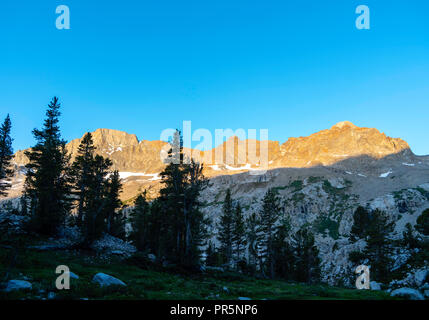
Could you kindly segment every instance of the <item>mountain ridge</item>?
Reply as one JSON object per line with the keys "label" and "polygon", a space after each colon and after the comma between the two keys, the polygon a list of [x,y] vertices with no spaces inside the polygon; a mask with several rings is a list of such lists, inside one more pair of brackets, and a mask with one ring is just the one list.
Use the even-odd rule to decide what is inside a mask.
{"label": "mountain ridge", "polygon": [[[266,142],[268,160],[265,166],[255,163],[248,150],[249,143],[255,142],[257,150],[265,143],[257,140],[241,140],[235,136],[230,137],[221,144],[210,150],[203,151],[194,149],[185,149],[184,152],[189,156],[197,157],[204,165],[204,174],[210,178],[225,175],[234,175],[239,173],[282,168],[306,168],[324,166],[340,166],[352,171],[362,172],[364,168],[375,166],[374,162],[384,158],[406,163],[416,163],[420,157],[413,154],[407,142],[399,138],[391,138],[374,128],[359,127],[347,120],[336,124],[330,128],[317,132],[305,137],[292,137],[283,142],[267,140]],[[138,193],[149,188],[156,194],[160,180],[159,173],[166,167],[160,156],[161,150],[170,148],[167,142],[156,140],[139,140],[136,135],[113,129],[100,128],[92,132],[96,153],[111,159],[113,163],[112,169],[120,171],[124,184],[123,199],[131,199]],[[23,168],[28,161],[23,151],[17,151],[14,160],[17,168]],[[66,146],[73,160],[82,137],[70,141]],[[18,179],[20,184],[15,184],[11,196],[18,196],[23,184],[23,174]],[[217,162],[215,157],[217,152],[224,154],[221,162]],[[234,147],[232,155],[228,153],[228,145],[232,141]],[[256,159],[261,155],[256,151]]]}

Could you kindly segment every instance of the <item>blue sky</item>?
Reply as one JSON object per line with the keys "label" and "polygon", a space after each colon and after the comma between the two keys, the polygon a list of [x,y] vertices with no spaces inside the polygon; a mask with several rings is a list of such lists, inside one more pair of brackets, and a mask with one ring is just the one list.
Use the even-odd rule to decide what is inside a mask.
{"label": "blue sky", "polygon": [[[269,129],[269,139],[283,142],[292,136],[304,136],[330,127],[338,121],[348,120],[360,126],[375,127],[391,136],[406,139],[416,154],[429,154],[427,131],[429,119],[429,2],[421,0],[399,1],[367,0],[283,1],[201,0],[186,1],[160,0],[84,1],[68,0],[20,1],[2,0],[0,6],[0,117],[10,113],[13,121],[14,147],[16,151],[34,144],[31,129],[41,126],[47,102],[55,95],[59,96],[63,106],[61,122],[63,136],[68,140],[82,136],[84,132],[104,127],[135,133],[141,139],[158,140],[163,129],[180,127],[183,120],[191,120],[193,129],[206,128],[214,132],[215,128]],[[357,30],[355,26],[355,8],[362,3],[371,9],[371,30]],[[70,6],[71,30],[55,29],[56,5]]]}

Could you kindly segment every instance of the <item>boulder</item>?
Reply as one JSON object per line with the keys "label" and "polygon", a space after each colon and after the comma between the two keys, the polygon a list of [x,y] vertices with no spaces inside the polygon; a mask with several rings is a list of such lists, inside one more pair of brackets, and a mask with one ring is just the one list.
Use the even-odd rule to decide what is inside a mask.
{"label": "boulder", "polygon": [[93,278],[92,282],[98,283],[101,287],[114,285],[125,286],[127,285],[122,281],[112,276],[102,273],[97,273]]}
{"label": "boulder", "polygon": [[375,281],[371,281],[370,284],[370,289],[373,290],[381,290],[381,284]]}
{"label": "boulder", "polygon": [[79,279],[79,276],[74,273],[70,271],[69,274],[70,278],[75,279]]}
{"label": "boulder", "polygon": [[156,256],[153,254],[148,254],[148,259],[153,263],[157,262],[156,261]]}
{"label": "boulder", "polygon": [[417,271],[416,271],[414,275],[414,279],[417,286],[420,287],[425,283],[427,279],[429,274],[429,270],[427,269],[422,269]]}
{"label": "boulder", "polygon": [[390,295],[393,297],[402,297],[411,300],[424,300],[424,298],[422,294],[418,291],[414,289],[405,287],[403,288],[397,289],[392,291]]}
{"label": "boulder", "polygon": [[56,296],[54,292],[49,292],[48,295],[47,299],[48,297],[48,301],[49,300],[55,299]]}
{"label": "boulder", "polygon": [[220,267],[207,266],[206,265],[205,270],[210,271],[224,272],[224,268]]}
{"label": "boulder", "polygon": [[17,290],[28,290],[32,289],[32,285],[30,282],[23,280],[9,280],[4,291],[7,292],[9,292]]}

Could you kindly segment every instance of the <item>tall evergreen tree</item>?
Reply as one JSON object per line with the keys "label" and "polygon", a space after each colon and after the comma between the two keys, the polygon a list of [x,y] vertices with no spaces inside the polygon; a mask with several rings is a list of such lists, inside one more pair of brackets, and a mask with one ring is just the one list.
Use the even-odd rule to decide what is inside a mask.
{"label": "tall evergreen tree", "polygon": [[223,205],[222,212],[220,219],[218,234],[218,239],[221,245],[221,249],[226,263],[229,267],[232,261],[233,241],[234,214],[234,207],[233,202],[231,197],[231,193],[230,189],[227,189]]}
{"label": "tall evergreen tree", "polygon": [[[163,242],[169,245],[164,245],[163,249],[169,259],[173,260],[186,267],[196,267],[200,262],[201,253],[200,248],[205,239],[207,222],[201,210],[202,203],[198,200],[201,192],[207,185],[208,181],[203,174],[203,166],[195,161],[186,159],[183,150],[183,143],[180,131],[176,131],[173,141],[171,150],[169,152],[169,159],[174,160],[169,163],[161,174],[162,180],[164,186],[160,191],[160,212],[168,222],[167,225],[163,223],[157,227],[164,229]],[[163,219],[157,219],[158,222]]]}
{"label": "tall evergreen tree", "polygon": [[293,252],[292,248],[288,241],[290,237],[290,219],[287,217],[282,217],[280,224],[276,228],[273,244],[274,258],[275,270],[276,276],[283,278],[288,280],[293,278],[293,269],[294,265]]}
{"label": "tall evergreen tree", "polygon": [[370,224],[370,213],[366,209],[361,206],[359,206],[355,211],[353,215],[354,220],[351,231],[350,236],[351,241],[355,241],[358,239],[362,239],[366,237]]}
{"label": "tall evergreen tree", "polygon": [[109,169],[112,165],[112,161],[99,155],[95,155],[92,169],[93,175],[90,186],[87,192],[88,196],[88,203],[84,210],[84,214],[82,228],[84,238],[83,245],[88,246],[94,241],[102,236],[102,235],[106,230],[106,210],[108,205],[108,201],[106,201],[106,190],[108,190],[108,181],[107,176],[110,174]]}
{"label": "tall evergreen tree", "polygon": [[130,238],[133,243],[139,251],[143,251],[148,250],[150,245],[149,241],[150,229],[150,207],[146,199],[146,193],[141,194],[136,198],[135,202],[134,207],[130,214],[131,227],[132,231],[131,230]]}
{"label": "tall evergreen tree", "polygon": [[256,212],[252,212],[246,220],[246,231],[247,229],[246,236],[247,240],[248,262],[249,266],[255,271],[260,260],[259,252],[260,242],[260,238],[258,230],[260,222],[258,214]]}
{"label": "tall evergreen tree", "polygon": [[123,217],[123,212],[119,210],[122,206],[122,203],[119,197],[122,189],[122,185],[119,173],[116,169],[109,177],[106,182],[105,199],[105,207],[106,229],[107,233],[120,238],[123,238],[125,230],[125,221]]}
{"label": "tall evergreen tree", "polygon": [[86,133],[83,138],[78,148],[76,157],[72,165],[72,174],[74,178],[74,194],[78,197],[77,218],[78,225],[81,226],[85,210],[88,209],[91,194],[89,189],[93,186],[94,172],[94,157],[95,149],[91,133]]}
{"label": "tall evergreen tree", "polygon": [[29,215],[28,214],[28,207],[27,198],[26,200],[25,196],[21,196],[20,201],[20,215],[25,216]]}
{"label": "tall evergreen tree", "polygon": [[10,135],[11,127],[11,120],[8,114],[0,128],[0,197],[6,195],[6,190],[12,186],[9,182],[10,178],[12,177],[14,172],[12,169],[11,161],[13,157],[12,141],[13,141]]}
{"label": "tall evergreen tree", "polygon": [[261,244],[262,248],[262,255],[265,260],[265,264],[267,267],[268,274],[271,278],[275,278],[275,266],[274,239],[276,226],[278,222],[281,211],[279,202],[280,200],[275,189],[272,188],[268,190],[263,199],[262,209],[260,213],[260,228],[259,230],[262,234]]}
{"label": "tall evergreen tree", "polygon": [[383,211],[377,209],[371,213],[370,226],[367,233],[367,244],[364,251],[365,256],[369,259],[371,266],[371,275],[376,281],[385,282],[388,280],[390,267],[392,262],[389,256],[391,248],[391,242],[388,237],[389,233],[393,231],[393,223],[389,222],[387,216]]}
{"label": "tall evergreen tree", "polygon": [[70,209],[71,199],[69,163],[70,158],[67,154],[65,146],[66,142],[61,138],[60,131],[58,124],[60,115],[58,98],[54,97],[48,106],[43,128],[40,130],[34,129],[33,134],[37,142],[35,146],[25,153],[30,162],[26,165],[27,173],[25,184],[25,195],[31,199],[31,208],[32,224],[38,232],[48,235],[55,235],[59,228],[65,221]]}
{"label": "tall evergreen tree", "polygon": [[240,261],[242,257],[243,250],[245,249],[246,243],[246,239],[245,220],[243,216],[242,209],[238,201],[234,211],[233,217],[232,230],[232,240],[235,251],[235,257],[236,261]]}
{"label": "tall evergreen tree", "polygon": [[308,229],[302,227],[293,237],[294,247],[293,245],[294,258],[295,280],[300,282],[313,283],[320,281],[320,264],[319,251],[315,245],[314,236]]}
{"label": "tall evergreen tree", "polygon": [[222,258],[218,250],[215,246],[212,241],[209,241],[206,251],[206,258],[205,262],[206,266],[217,266],[221,265],[222,261]]}
{"label": "tall evergreen tree", "polygon": [[417,218],[417,222],[415,226],[415,229],[424,235],[429,236],[429,209],[425,209],[422,214]]}
{"label": "tall evergreen tree", "polygon": [[404,246],[410,249],[418,248],[419,246],[419,241],[415,236],[414,234],[412,225],[409,223],[408,222],[405,226],[405,231],[403,231],[403,238],[402,242]]}
{"label": "tall evergreen tree", "polygon": [[111,160],[105,158],[99,155],[95,155],[95,148],[91,133],[87,133],[83,138],[78,148],[77,155],[73,163],[71,171],[74,179],[74,193],[77,199],[77,221],[82,230],[84,241],[84,245],[88,246],[105,232],[117,237],[121,238],[125,237],[125,218],[124,214],[120,209],[122,204],[119,198],[119,194],[122,187],[118,171],[109,171],[112,164]]}

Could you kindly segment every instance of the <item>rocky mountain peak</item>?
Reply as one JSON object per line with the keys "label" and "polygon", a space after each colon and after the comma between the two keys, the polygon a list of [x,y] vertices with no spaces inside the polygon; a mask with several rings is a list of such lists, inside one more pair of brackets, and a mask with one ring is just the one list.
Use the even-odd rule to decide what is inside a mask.
{"label": "rocky mountain peak", "polygon": [[331,127],[333,128],[330,129],[334,129],[336,128],[340,129],[347,128],[359,128],[351,122],[349,121],[343,121],[338,123]]}

